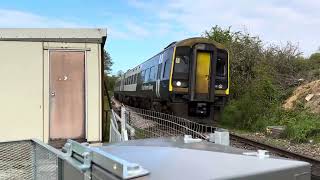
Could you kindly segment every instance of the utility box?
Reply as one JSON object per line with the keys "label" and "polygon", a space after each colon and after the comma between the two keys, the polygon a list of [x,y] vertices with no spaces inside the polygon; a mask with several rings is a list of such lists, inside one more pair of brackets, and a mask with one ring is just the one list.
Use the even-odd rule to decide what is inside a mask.
{"label": "utility box", "polygon": [[46,143],[52,140],[75,139],[81,139],[91,142],[96,142],[101,141],[103,96],[103,50],[106,38],[106,29],[0,29],[0,141],[8,141],[23,140],[33,138],[40,139]]}

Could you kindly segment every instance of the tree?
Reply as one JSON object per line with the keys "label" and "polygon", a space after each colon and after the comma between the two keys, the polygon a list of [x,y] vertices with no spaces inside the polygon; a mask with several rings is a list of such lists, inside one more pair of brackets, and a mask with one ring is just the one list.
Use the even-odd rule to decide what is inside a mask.
{"label": "tree", "polygon": [[111,58],[109,53],[105,50],[104,51],[104,69],[106,74],[110,74],[110,73],[112,69],[111,66],[112,68],[113,63],[112,58]]}
{"label": "tree", "polygon": [[263,128],[266,124],[270,123],[269,119],[274,118],[274,114],[277,110],[278,104],[281,104],[282,98],[284,98],[289,87],[293,80],[300,76],[301,72],[306,70],[307,66],[304,65],[308,62],[302,58],[298,47],[290,42],[283,46],[275,45],[265,45],[259,37],[250,35],[249,33],[240,31],[231,31],[231,27],[224,29],[218,26],[215,26],[208,31],[204,32],[203,36],[222,44],[228,49],[230,64],[230,100],[229,104],[224,110],[222,117],[222,124],[229,125],[252,130]]}
{"label": "tree", "polygon": [[251,36],[247,33],[242,32],[238,31],[238,32],[231,31],[231,27],[224,29],[218,26],[214,26],[208,31],[204,32],[203,36],[209,39],[222,44],[225,45],[229,52],[229,56],[231,67],[230,71],[231,79],[231,86],[230,88],[232,91],[231,97],[234,98],[238,97],[242,94],[248,90],[244,87],[248,87],[248,85],[255,76],[255,68],[257,64],[260,60],[262,56],[263,46],[260,39],[256,37]]}
{"label": "tree", "polygon": [[123,75],[123,71],[121,70],[120,69],[117,73],[117,76],[120,77]]}
{"label": "tree", "polygon": [[315,60],[316,62],[316,60],[320,61],[320,53],[313,53],[312,55],[311,53],[310,60]]}

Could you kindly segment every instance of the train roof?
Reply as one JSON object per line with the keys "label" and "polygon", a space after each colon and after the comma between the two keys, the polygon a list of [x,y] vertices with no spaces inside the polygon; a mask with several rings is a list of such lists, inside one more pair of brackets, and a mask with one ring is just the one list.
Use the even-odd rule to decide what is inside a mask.
{"label": "train roof", "polygon": [[[213,44],[217,47],[221,49],[226,49],[225,46],[213,40],[207,39],[209,38],[197,37],[192,37],[194,38],[190,38],[179,41],[174,44],[177,46],[190,46],[190,47],[198,43],[208,43]],[[170,43],[169,47],[171,45]]]}
{"label": "train roof", "polygon": [[144,61],[135,67],[131,69],[129,69],[123,74],[125,74],[133,70],[137,70],[135,69],[140,68],[141,64],[142,64],[148,61],[154,57],[161,53],[168,48],[174,46],[190,46],[190,47],[198,43],[208,43],[213,44],[217,47],[221,49],[225,49],[226,50],[225,46],[213,40],[207,39],[209,38],[197,37],[191,37],[193,38],[189,38],[178,41],[175,41],[166,46],[164,49],[150,58],[148,60]]}

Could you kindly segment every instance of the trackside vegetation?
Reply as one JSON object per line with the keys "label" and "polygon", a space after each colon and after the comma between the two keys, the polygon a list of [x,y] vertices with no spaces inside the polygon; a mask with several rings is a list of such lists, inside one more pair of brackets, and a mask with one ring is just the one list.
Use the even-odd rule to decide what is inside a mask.
{"label": "trackside vegetation", "polygon": [[282,46],[264,43],[258,36],[253,36],[249,33],[240,31],[232,31],[231,27],[225,29],[218,26],[215,26],[204,32],[203,36],[210,39],[225,45],[229,51],[231,83],[230,88],[230,100],[223,113],[219,124],[226,127],[251,131],[264,131],[267,125],[281,125],[286,126],[285,137],[296,142],[303,142],[311,140],[320,141],[320,115],[311,113],[304,106],[302,102],[298,107],[292,110],[284,110],[282,107],[283,102],[290,96],[295,88],[303,83],[309,82],[320,78],[320,53],[313,54],[308,58],[304,58],[296,45],[289,42]]}

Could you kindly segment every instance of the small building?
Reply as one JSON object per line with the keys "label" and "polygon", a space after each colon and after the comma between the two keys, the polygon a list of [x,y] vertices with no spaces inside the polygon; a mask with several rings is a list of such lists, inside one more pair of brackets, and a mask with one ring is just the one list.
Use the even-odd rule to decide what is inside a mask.
{"label": "small building", "polygon": [[0,141],[11,141],[35,138],[39,139],[47,143],[53,140],[68,139],[83,139],[89,142],[97,142],[102,140],[103,86],[103,50],[106,38],[106,29],[0,29]]}

